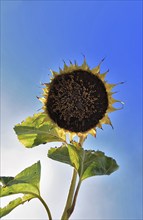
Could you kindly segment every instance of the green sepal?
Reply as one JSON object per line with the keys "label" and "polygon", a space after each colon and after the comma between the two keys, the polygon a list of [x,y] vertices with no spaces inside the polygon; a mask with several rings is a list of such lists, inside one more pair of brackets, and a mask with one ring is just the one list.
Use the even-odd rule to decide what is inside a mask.
{"label": "green sepal", "polygon": [[42,113],[37,113],[39,114],[35,114],[31,117],[25,118],[27,119],[14,127],[14,131],[15,131],[19,140],[25,147],[30,148],[37,146],[41,144],[45,144],[49,142],[65,142],[66,140],[66,136],[64,131],[54,124],[47,118],[46,114]]}
{"label": "green sepal", "polygon": [[109,175],[118,169],[118,166],[116,162],[113,158],[106,156],[102,151],[85,150],[82,148],[78,148],[75,146],[71,144],[67,144],[69,145],[63,145],[62,147],[56,148],[51,148],[48,152],[48,157],[54,160],[64,163],[66,163],[74,167],[78,173],[81,180],[83,180],[92,176],[103,175]]}
{"label": "green sepal", "polygon": [[6,215],[10,212],[16,207],[21,204],[34,198],[38,198],[40,195],[39,185],[41,172],[41,168],[40,161],[38,161],[38,162],[27,168],[14,177],[0,177],[0,181],[2,184],[2,186],[0,188],[0,197],[22,193],[24,196],[20,198],[20,197],[12,201],[6,206],[5,207],[0,209],[0,216],[2,217]]}

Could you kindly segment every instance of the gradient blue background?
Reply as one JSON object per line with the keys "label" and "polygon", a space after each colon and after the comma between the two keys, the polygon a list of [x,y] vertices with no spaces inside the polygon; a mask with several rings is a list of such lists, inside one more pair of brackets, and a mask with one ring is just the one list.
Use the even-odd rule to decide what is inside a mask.
{"label": "gradient blue background", "polygon": [[[83,60],[82,52],[85,56],[90,67],[93,67],[99,63],[103,57],[106,57],[101,69],[103,71],[110,69],[107,79],[110,83],[115,83],[125,81],[125,84],[117,86],[114,90],[119,92],[114,97],[125,102],[125,105],[123,110],[112,113],[110,117],[114,127],[114,131],[110,127],[105,125],[103,131],[98,129],[96,138],[89,136],[83,147],[90,149],[98,149],[115,158],[120,166],[119,170],[110,176],[96,177],[91,178],[85,181],[82,186],[79,195],[75,212],[70,219],[133,219],[135,220],[142,219],[142,63],[142,5],[141,1],[1,1],[1,8],[1,81],[2,90],[1,95],[1,143],[2,147],[1,162],[2,167],[1,169],[2,175],[15,175],[23,169],[40,159],[42,164],[42,178],[41,183],[42,193],[52,210],[54,219],[59,219],[64,205],[71,175],[72,169],[66,165],[54,162],[46,157],[49,146],[54,146],[58,144],[43,145],[32,149],[26,149],[19,143],[13,130],[13,126],[21,121],[30,115],[34,114],[41,106],[36,96],[41,94],[40,82],[48,82],[50,77],[50,73],[49,69],[58,70],[58,68],[63,66],[63,59],[67,62],[76,60],[80,65]],[[44,219],[47,217],[45,211],[38,201],[31,201],[31,202],[19,207],[3,219]]]}

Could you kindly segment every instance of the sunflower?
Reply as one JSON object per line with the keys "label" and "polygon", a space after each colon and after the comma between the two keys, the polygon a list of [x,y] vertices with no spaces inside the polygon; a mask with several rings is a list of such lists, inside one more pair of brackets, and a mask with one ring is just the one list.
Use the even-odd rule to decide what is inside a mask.
{"label": "sunflower", "polygon": [[92,69],[90,69],[87,63],[85,57],[83,63],[80,67],[75,61],[74,64],[71,61],[69,67],[64,61],[64,65],[63,69],[59,69],[59,73],[51,70],[52,76],[50,83],[44,83],[45,87],[43,90],[43,97],[39,98],[43,105],[43,109],[47,116],[47,120],[50,120],[59,127],[71,135],[83,135],[86,137],[89,133],[95,136],[96,134],[96,127],[102,128],[102,124],[108,124],[112,126],[111,120],[108,115],[111,112],[119,110],[112,105],[117,102],[123,103],[122,102],[113,98],[113,94],[112,89],[118,84],[110,84],[104,79],[109,71],[108,69],[105,73],[100,74],[100,66],[103,60],[99,64],[99,65]]}

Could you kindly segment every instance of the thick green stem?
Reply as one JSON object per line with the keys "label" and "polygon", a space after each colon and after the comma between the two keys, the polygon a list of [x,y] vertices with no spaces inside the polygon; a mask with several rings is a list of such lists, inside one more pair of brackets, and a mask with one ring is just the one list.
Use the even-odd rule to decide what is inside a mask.
{"label": "thick green stem", "polygon": [[68,216],[70,217],[73,212],[75,207],[78,194],[81,184],[81,180],[79,180],[76,190],[74,196],[71,208],[68,210]]}
{"label": "thick green stem", "polygon": [[[70,187],[68,196],[65,208],[63,214],[61,218],[61,220],[68,220],[70,216],[74,210],[75,205],[78,193],[81,183],[80,179],[75,192],[76,183],[77,175],[77,171],[74,169],[73,175]],[[83,135],[81,135],[79,139],[79,142],[81,146],[81,148],[86,137]]]}
{"label": "thick green stem", "polygon": [[76,181],[77,177],[77,173],[75,169],[74,170],[73,175],[70,187],[68,196],[65,208],[61,219],[63,220],[67,220],[69,218],[68,213],[68,211],[72,204],[73,196],[75,189]]}
{"label": "thick green stem", "polygon": [[41,196],[38,196],[38,198],[41,202],[45,208],[48,215],[49,220],[52,220],[52,218],[50,210],[46,203]]}

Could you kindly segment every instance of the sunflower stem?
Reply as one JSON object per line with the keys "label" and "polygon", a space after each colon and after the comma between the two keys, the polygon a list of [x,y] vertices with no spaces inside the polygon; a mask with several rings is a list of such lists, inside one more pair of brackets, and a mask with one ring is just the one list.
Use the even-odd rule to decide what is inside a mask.
{"label": "sunflower stem", "polygon": [[82,181],[80,179],[79,181],[74,195],[73,201],[71,206],[68,210],[68,217],[70,217],[73,212],[75,207],[78,194]]}
{"label": "sunflower stem", "polygon": [[63,214],[61,218],[61,220],[68,220],[69,217],[68,214],[69,216],[68,211],[69,210],[72,204],[73,195],[75,190],[77,175],[77,173],[75,169],[74,169],[72,178],[70,187],[68,196],[65,208]]}
{"label": "sunflower stem", "polygon": [[[77,176],[77,171],[74,169],[72,178],[70,187],[68,195],[67,200],[64,211],[62,215],[61,220],[68,220],[72,213],[73,213],[75,206],[77,197],[81,183],[80,179],[79,181],[76,189],[76,191],[75,191]],[[82,148],[83,143],[85,139],[86,138],[81,135],[79,139],[79,142]]]}
{"label": "sunflower stem", "polygon": [[49,220],[52,220],[52,218],[50,210],[48,206],[44,200],[41,196],[36,197],[39,199],[45,208],[48,215]]}

